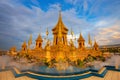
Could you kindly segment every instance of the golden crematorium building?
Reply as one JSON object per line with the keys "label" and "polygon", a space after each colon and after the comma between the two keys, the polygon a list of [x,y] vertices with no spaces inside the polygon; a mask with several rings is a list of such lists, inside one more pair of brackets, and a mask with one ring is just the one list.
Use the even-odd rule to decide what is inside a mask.
{"label": "golden crematorium building", "polygon": [[[64,61],[70,59],[68,60],[75,61],[79,59],[82,60],[86,58],[88,55],[95,56],[100,56],[101,54],[100,49],[99,51],[99,47],[96,41],[95,41],[93,46],[90,48],[86,48],[85,45],[85,40],[80,32],[80,35],[77,41],[78,42],[78,46],[77,48],[74,44],[74,41],[71,39],[68,43],[67,37],[68,31],[69,31],[67,27],[64,24],[62,20],[62,16],[60,11],[59,13],[59,18],[57,23],[55,27],[54,26],[52,30],[53,34],[53,42],[54,43],[50,44],[51,43],[49,39],[48,38],[46,44],[44,48],[42,46],[43,41],[44,41],[41,36],[40,33],[38,36],[36,40],[36,44],[34,49],[31,49],[30,47],[31,41],[31,37],[29,41],[28,40],[28,44],[25,42],[23,42],[21,50],[19,53],[22,54],[28,54],[37,58],[42,59],[46,59],[48,62],[52,60],[53,59],[55,59],[57,61],[62,61],[60,60]],[[49,33],[47,29],[46,33],[47,37]]]}

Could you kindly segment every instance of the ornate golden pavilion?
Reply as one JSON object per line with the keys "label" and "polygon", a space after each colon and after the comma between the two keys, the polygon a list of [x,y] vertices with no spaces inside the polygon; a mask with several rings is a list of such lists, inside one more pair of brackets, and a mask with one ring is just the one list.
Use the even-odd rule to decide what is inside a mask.
{"label": "ornate golden pavilion", "polygon": [[[80,35],[77,41],[78,43],[78,49],[74,44],[74,40],[73,42],[72,38],[68,44],[67,35],[69,30],[67,28],[64,24],[62,20],[62,16],[60,11],[59,15],[59,18],[57,23],[55,27],[52,29],[53,35],[53,43],[51,46],[50,41],[49,39],[48,39],[44,48],[42,46],[43,41],[44,41],[39,33],[37,40],[36,38],[36,43],[35,48],[31,49],[30,48],[30,44],[26,45],[28,44],[25,42],[22,44],[22,48],[20,52],[20,54],[28,54],[37,58],[42,59],[46,59],[48,62],[52,60],[53,59],[55,59],[57,61],[62,61],[60,60],[64,61],[70,59],[68,60],[75,61],[79,59],[82,60],[86,58],[88,55],[97,56],[101,55],[101,53],[99,49],[99,47],[96,41],[95,41],[93,46],[90,48],[86,48],[85,45],[85,40],[80,32]],[[48,37],[48,31],[47,29],[46,34]],[[28,43],[31,43],[29,40]]]}

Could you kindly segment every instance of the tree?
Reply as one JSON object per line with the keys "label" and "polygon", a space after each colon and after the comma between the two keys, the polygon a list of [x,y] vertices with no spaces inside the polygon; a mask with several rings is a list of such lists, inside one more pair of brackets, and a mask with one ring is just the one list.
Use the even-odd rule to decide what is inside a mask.
{"label": "tree", "polygon": [[79,58],[77,61],[77,65],[82,68],[84,65],[84,61],[81,61]]}

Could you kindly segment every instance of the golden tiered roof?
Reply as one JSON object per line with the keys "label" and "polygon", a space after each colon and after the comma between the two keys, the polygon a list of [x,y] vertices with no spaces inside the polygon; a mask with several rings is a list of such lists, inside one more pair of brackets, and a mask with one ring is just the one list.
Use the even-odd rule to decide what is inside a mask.
{"label": "golden tiered roof", "polygon": [[26,47],[27,45],[25,40],[24,43],[23,42],[22,47]]}
{"label": "golden tiered roof", "polygon": [[53,33],[53,34],[57,34],[59,31],[60,28],[62,32],[62,33],[67,34],[68,30],[66,26],[64,24],[62,20],[61,12],[59,12],[59,18],[57,23],[56,26],[52,29]]}
{"label": "golden tiered roof", "polygon": [[95,47],[99,47],[96,41],[96,39],[93,46]]}
{"label": "golden tiered roof", "polygon": [[39,34],[36,40],[37,41],[43,42],[41,35]]}
{"label": "golden tiered roof", "polygon": [[[81,32],[79,37],[78,40],[78,49],[75,45],[74,47],[74,41],[71,40],[70,45],[68,45],[67,35],[68,31],[68,30],[64,24],[62,20],[61,11],[59,14],[59,18],[57,23],[55,27],[52,29],[53,33],[53,43],[51,44],[48,38],[48,33],[49,35],[48,28],[46,32],[47,38],[46,37],[47,41],[47,44],[46,42],[45,48],[42,48],[43,41],[41,35],[39,34],[36,40],[36,45],[34,49],[29,50],[29,46],[27,49],[27,45],[26,42],[23,43],[21,53],[25,53],[27,52],[32,56],[34,56],[39,59],[40,57],[41,61],[43,58],[43,60],[47,60],[47,62],[52,61],[50,60],[54,59],[59,62],[59,61],[63,60],[62,61],[68,60],[66,59],[70,59],[72,61],[77,61],[78,59],[83,60],[87,57],[90,52],[91,54],[92,56],[96,56],[101,55],[101,53],[98,49],[98,45],[95,40],[94,49],[92,53],[92,50],[91,49],[87,49],[85,46],[85,40],[82,35]],[[74,34],[71,28],[71,35],[73,36]],[[38,53],[44,53],[42,54],[36,54]],[[99,54],[92,54],[93,53],[97,53]]]}
{"label": "golden tiered roof", "polygon": [[81,33],[80,34],[80,35],[78,39],[78,43],[80,41],[85,41]]}

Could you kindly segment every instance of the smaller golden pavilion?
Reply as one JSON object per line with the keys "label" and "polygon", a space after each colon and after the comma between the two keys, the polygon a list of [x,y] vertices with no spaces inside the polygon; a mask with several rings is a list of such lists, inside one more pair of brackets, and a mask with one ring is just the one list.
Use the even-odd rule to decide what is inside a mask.
{"label": "smaller golden pavilion", "polygon": [[[80,32],[80,35],[77,41],[78,42],[78,46],[77,48],[74,44],[74,42],[71,38],[70,42],[68,42],[67,37],[68,31],[69,31],[67,27],[64,24],[62,20],[62,16],[60,11],[59,14],[59,16],[57,24],[54,26],[52,30],[53,34],[53,44],[49,44],[51,43],[49,39],[48,38],[46,44],[44,48],[42,46],[43,41],[44,41],[41,36],[40,33],[38,36],[36,40],[35,48],[31,49],[30,46],[32,41],[31,36],[28,42],[28,44],[25,42],[23,42],[21,49],[19,53],[22,54],[28,54],[35,57],[39,59],[46,59],[48,62],[52,60],[53,59],[55,59],[57,61],[64,61],[70,59],[68,60],[74,61],[79,60],[77,59],[84,60],[88,55],[95,56],[100,56],[101,54],[100,49],[99,51],[99,47],[96,41],[95,41],[93,46],[90,48],[86,48],[85,45],[85,40]],[[47,29],[46,33],[47,37],[49,33]],[[73,32],[71,32],[72,34],[73,36]]]}

